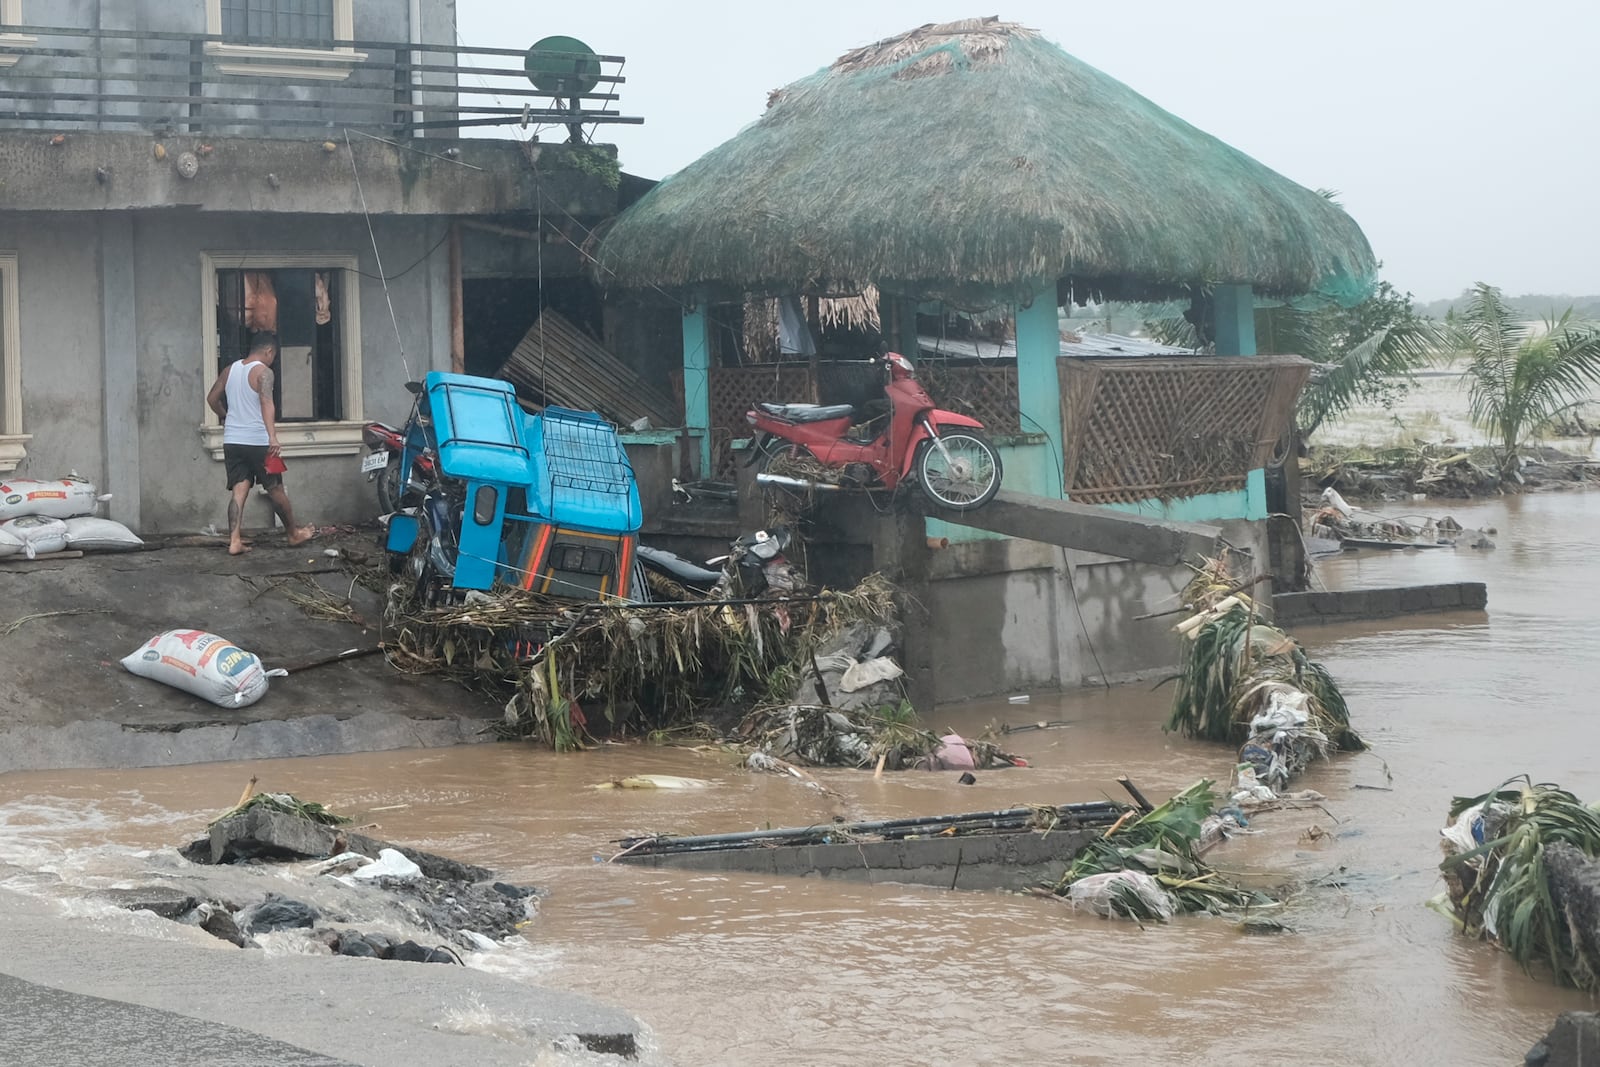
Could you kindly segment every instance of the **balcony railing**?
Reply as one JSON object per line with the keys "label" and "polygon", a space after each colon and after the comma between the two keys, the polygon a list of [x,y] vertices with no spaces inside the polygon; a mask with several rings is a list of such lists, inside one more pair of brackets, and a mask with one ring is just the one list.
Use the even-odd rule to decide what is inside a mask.
{"label": "balcony railing", "polygon": [[315,130],[360,129],[405,137],[428,132],[451,135],[470,127],[514,125],[531,130],[553,126],[580,140],[587,126],[642,123],[615,110],[624,58],[604,55],[587,57],[587,75],[577,83],[536,89],[524,72],[525,50],[384,41],[235,41],[216,36],[163,32],[8,26],[0,36],[0,128],[139,130],[257,136],[310,136]]}

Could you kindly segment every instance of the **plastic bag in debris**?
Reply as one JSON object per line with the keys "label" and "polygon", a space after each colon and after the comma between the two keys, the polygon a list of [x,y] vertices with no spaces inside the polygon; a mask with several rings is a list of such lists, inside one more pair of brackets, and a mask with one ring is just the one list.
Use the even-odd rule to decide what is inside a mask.
{"label": "plastic bag in debris", "polygon": [[267,690],[269,677],[286,675],[282,670],[267,671],[257,656],[239,648],[220,636],[200,630],[171,630],[156,635],[120,662],[130,673],[164,683],[228,708],[245,707],[258,701]]}
{"label": "plastic bag in debris", "polygon": [[1277,798],[1273,790],[1260,782],[1255,767],[1250,764],[1241,764],[1236,770],[1236,786],[1230,798],[1237,805],[1269,803]]}
{"label": "plastic bag in debris", "polygon": [[0,523],[0,528],[22,543],[23,553],[30,559],[43,554],[65,551],[68,545],[67,530],[64,522],[56,518],[34,515],[27,515]]}
{"label": "plastic bag in debris", "polygon": [[1232,837],[1234,833],[1248,825],[1248,821],[1243,812],[1235,808],[1229,808],[1208,816],[1203,820],[1197,845],[1197,851],[1203,853],[1222,841]]}
{"label": "plastic bag in debris", "polygon": [[900,678],[904,673],[902,668],[889,657],[879,657],[852,664],[844,671],[838,686],[844,693],[855,693],[876,684]]}
{"label": "plastic bag in debris", "polygon": [[28,479],[14,479],[0,482],[0,520],[32,515],[63,519],[93,513],[99,499],[94,484],[81,479],[71,477],[52,481],[43,481]]}
{"label": "plastic bag in debris", "polygon": [[1178,909],[1170,894],[1150,874],[1124,870],[1092,875],[1079,879],[1069,887],[1069,900],[1075,909],[1081,907],[1101,916],[1108,917],[1127,914],[1125,905],[1119,904],[1119,899],[1130,893],[1138,897],[1150,911],[1164,921],[1171,919]]}
{"label": "plastic bag in debris", "polygon": [[361,880],[369,880],[385,877],[389,877],[404,880],[413,880],[421,877],[422,873],[419,866],[399,851],[391,848],[384,848],[379,851],[379,858],[349,873],[350,878]]}
{"label": "plastic bag in debris", "polygon": [[1285,684],[1277,684],[1271,689],[1266,707],[1251,719],[1250,728],[1252,737],[1279,730],[1305,727],[1309,723],[1308,694]]}
{"label": "plastic bag in debris", "polygon": [[79,516],[65,520],[67,543],[69,548],[87,551],[125,551],[140,547],[145,543],[123,524],[114,520],[89,516]]}
{"label": "plastic bag in debris", "polygon": [[1485,842],[1484,817],[1485,804],[1480,803],[1465,809],[1450,826],[1441,829],[1440,833],[1445,843],[1444,847],[1447,854],[1458,855],[1471,851]]}

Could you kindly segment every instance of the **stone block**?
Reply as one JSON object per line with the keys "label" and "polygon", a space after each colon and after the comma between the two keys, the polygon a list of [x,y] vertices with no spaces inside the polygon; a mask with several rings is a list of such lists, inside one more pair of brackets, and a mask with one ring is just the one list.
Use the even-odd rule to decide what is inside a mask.
{"label": "stone block", "polygon": [[1551,1030],[1525,1057],[1526,1067],[1594,1067],[1600,1063],[1600,1012],[1566,1012],[1559,1016]]}
{"label": "stone block", "polygon": [[106,890],[101,895],[102,899],[124,909],[136,911],[148,911],[167,919],[177,919],[186,914],[196,906],[197,902],[194,897],[174,887],[157,885],[131,888]]}

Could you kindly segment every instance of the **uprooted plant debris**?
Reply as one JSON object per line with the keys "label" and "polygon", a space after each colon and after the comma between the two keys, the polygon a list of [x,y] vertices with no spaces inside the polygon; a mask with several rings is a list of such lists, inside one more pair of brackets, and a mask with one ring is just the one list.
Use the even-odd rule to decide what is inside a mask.
{"label": "uprooted plant debris", "polygon": [[1443,899],[1464,935],[1499,944],[1527,970],[1546,965],[1557,982],[1592,992],[1600,991],[1600,818],[1600,811],[1553,784],[1535,784],[1525,775],[1480,796],[1455,798],[1449,810],[1449,824],[1441,830],[1441,847],[1447,857],[1439,864],[1447,887]]}
{"label": "uprooted plant debris", "polygon": [[1240,886],[1205,864],[1201,858],[1202,845],[1217,799],[1210,780],[1202,780],[1136,819],[1124,818],[1105,835],[1083,846],[1059,881],[1048,887],[1047,891],[1097,915],[1130,918],[1140,922],[1165,922],[1179,914],[1199,912],[1223,914],[1279,905],[1270,895]]}
{"label": "uprooted plant debris", "polygon": [[416,609],[391,597],[387,649],[390,663],[405,672],[446,674],[473,688],[486,689],[506,698],[505,735],[538,739],[566,751],[582,746],[592,710],[603,715],[612,733],[670,730],[696,721],[710,712],[786,702],[819,643],[854,622],[892,627],[895,615],[893,586],[875,574],[849,590],[729,605],[576,604],[518,590],[473,595],[463,604]]}
{"label": "uprooted plant debris", "polygon": [[1321,664],[1311,661],[1291,636],[1261,620],[1254,603],[1231,574],[1220,557],[1201,566],[1182,594],[1182,603],[1194,613],[1176,627],[1189,641],[1180,673],[1167,680],[1177,681],[1172,713],[1166,728],[1193,738],[1242,745],[1239,761],[1251,764],[1262,782],[1277,790],[1312,761],[1335,750],[1358,751],[1367,747],[1349,723],[1348,707],[1337,684]]}
{"label": "uprooted plant debris", "polygon": [[1351,497],[1392,500],[1409,499],[1413,494],[1464,499],[1493,495],[1504,491],[1581,486],[1600,480],[1600,467],[1580,457],[1549,447],[1528,449],[1521,467],[1511,479],[1503,481],[1494,449],[1486,447],[1465,447],[1454,444],[1421,444],[1409,447],[1373,448],[1324,445],[1312,447],[1301,468],[1306,485],[1334,488]]}

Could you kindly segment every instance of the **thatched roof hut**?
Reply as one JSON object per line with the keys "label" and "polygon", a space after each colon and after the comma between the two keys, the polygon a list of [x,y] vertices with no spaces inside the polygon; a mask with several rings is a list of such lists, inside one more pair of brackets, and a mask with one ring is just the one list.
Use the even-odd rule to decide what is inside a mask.
{"label": "thatched roof hut", "polygon": [[1027,283],[1057,278],[1080,298],[1167,299],[1210,285],[1251,284],[1258,293],[1297,294],[1323,289],[1349,298],[1368,286],[1375,258],[1359,227],[1340,207],[1176,117],[1019,24],[981,19],[927,26],[851,51],[823,70],[773,93],[761,119],[658,186],[615,221],[599,246],[600,275],[623,287],[659,286],[733,295],[746,292],[854,292],[869,282],[898,295],[1008,300]]}

